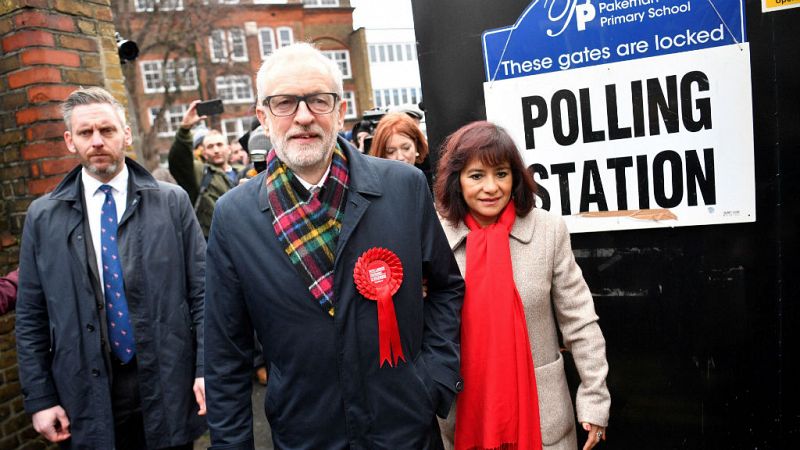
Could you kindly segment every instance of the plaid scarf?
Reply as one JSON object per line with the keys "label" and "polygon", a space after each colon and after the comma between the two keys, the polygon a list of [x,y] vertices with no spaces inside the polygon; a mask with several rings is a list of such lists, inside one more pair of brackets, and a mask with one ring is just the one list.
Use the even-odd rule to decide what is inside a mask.
{"label": "plaid scarf", "polygon": [[273,226],[274,230],[287,255],[297,271],[306,283],[310,292],[317,302],[333,317],[334,312],[333,291],[333,270],[336,246],[341,227],[349,180],[349,176],[346,157],[338,145],[334,150],[330,171],[322,189],[316,193],[309,193],[291,170],[278,158],[274,149],[270,151],[267,160],[267,172],[266,185],[268,201],[274,213]]}

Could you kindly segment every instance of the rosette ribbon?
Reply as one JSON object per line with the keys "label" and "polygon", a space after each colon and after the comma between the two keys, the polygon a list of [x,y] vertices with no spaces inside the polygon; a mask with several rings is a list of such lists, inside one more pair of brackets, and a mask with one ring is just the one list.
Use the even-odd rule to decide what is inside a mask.
{"label": "rosette ribbon", "polygon": [[401,262],[397,255],[387,249],[375,247],[364,252],[356,262],[354,270],[354,281],[359,292],[367,299],[377,301],[377,311],[379,338],[379,366],[383,366],[384,362],[388,362],[393,368],[400,360],[405,361],[401,345],[399,329],[392,297],[397,291],[402,283],[403,275],[403,270]]}

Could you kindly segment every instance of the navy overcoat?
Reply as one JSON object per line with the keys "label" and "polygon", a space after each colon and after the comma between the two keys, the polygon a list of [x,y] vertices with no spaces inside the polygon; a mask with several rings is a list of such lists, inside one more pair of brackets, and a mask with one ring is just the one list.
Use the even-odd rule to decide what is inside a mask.
{"label": "navy overcoat", "polygon": [[[457,391],[462,387],[459,371],[459,326],[464,285],[433,206],[430,192],[423,173],[411,165],[365,156],[340,139],[348,161],[350,180],[343,222],[335,251],[334,318],[314,300],[277,238],[272,225],[273,216],[266,196],[265,173],[225,194],[217,203],[208,248],[206,322],[206,384],[212,449],[253,449],[251,401],[253,328],[258,336],[270,368],[265,407],[276,449],[430,449],[442,447],[435,415],[445,416]],[[405,360],[395,367],[379,366],[377,305],[359,294],[352,278],[357,258],[373,247],[388,248],[400,258],[404,269],[402,285],[393,298]],[[423,301],[423,277],[427,278],[427,296]]]}
{"label": "navy overcoat", "polygon": [[[76,449],[110,449],[114,447],[114,426],[110,388],[111,376],[103,302],[96,301],[97,277],[86,246],[92,243],[85,223],[80,165],[50,193],[34,201],[28,211],[22,237],[16,326],[20,377],[26,412],[33,413],[59,404],[64,408],[70,422],[71,438],[62,447]],[[177,186],[158,182],[142,167],[128,158],[129,182],[127,207],[119,222],[118,241],[126,293],[136,343],[138,372],[146,437],[149,448],[162,448],[185,444],[200,435],[205,428],[205,421],[196,415],[197,407],[192,389],[195,377],[203,377],[202,333],[204,285],[205,242],[186,193]]]}

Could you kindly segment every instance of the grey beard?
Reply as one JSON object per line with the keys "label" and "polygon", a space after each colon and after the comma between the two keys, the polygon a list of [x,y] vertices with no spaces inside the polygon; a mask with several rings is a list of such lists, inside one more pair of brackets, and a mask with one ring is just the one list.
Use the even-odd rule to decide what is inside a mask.
{"label": "grey beard", "polygon": [[104,170],[99,170],[96,166],[86,163],[82,165],[91,173],[98,175],[102,175],[106,176],[115,174],[119,167],[119,163],[114,163],[110,165]]}

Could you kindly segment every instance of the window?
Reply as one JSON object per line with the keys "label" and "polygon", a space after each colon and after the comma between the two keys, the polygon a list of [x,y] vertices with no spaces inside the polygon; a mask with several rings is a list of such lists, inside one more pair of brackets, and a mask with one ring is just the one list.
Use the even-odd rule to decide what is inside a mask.
{"label": "window", "polygon": [[396,44],[369,44],[369,57],[371,63],[386,62],[416,61],[417,57],[414,44],[408,43],[398,43]]}
{"label": "window", "polygon": [[278,39],[278,48],[285,47],[293,43],[293,30],[289,27],[280,27],[277,29]]}
{"label": "window", "polygon": [[405,44],[407,59],[409,61],[413,61],[417,59],[416,54],[416,49],[415,45],[409,44]]}
{"label": "window", "polygon": [[227,103],[248,103],[254,101],[250,76],[222,76],[216,78],[216,90],[217,96]]}
{"label": "window", "polygon": [[227,60],[227,49],[225,43],[225,30],[212,30],[211,35],[209,38],[209,49],[210,57],[212,62],[221,62]]}
{"label": "window", "polygon": [[276,49],[273,31],[271,28],[261,28],[258,33],[259,39],[259,46],[260,50],[261,58],[264,59],[270,55]]}
{"label": "window", "polygon": [[356,107],[355,96],[353,91],[343,91],[343,100],[346,104],[345,119],[352,119],[357,117]]}
{"label": "window", "polygon": [[244,30],[240,28],[234,28],[227,31],[218,29],[212,31],[209,40],[209,50],[211,61],[215,63],[223,62],[227,61],[229,56],[231,61],[248,61],[248,55]]}
{"label": "window", "polygon": [[328,58],[337,63],[337,64],[342,72],[344,78],[351,78],[352,76],[348,50],[325,50],[321,52]]}
{"label": "window", "polygon": [[308,7],[335,7],[339,6],[339,0],[303,0],[303,4]]}
{"label": "window", "polygon": [[247,116],[242,118],[226,119],[222,121],[222,134],[224,135],[226,142],[230,143],[237,139],[244,134],[246,130],[249,130],[249,124],[251,119]]}
{"label": "window", "polygon": [[[172,106],[164,112],[163,123],[159,124],[157,131],[157,135],[160,137],[165,137],[172,136],[178,129],[185,113],[189,105],[183,104],[181,105],[174,105]],[[150,118],[150,125],[153,127],[160,110],[157,106],[149,108]]]}
{"label": "window", "polygon": [[196,89],[198,85],[196,73],[196,65],[194,60],[189,58],[185,58],[177,61],[173,60],[168,61],[165,67],[163,67],[162,61],[141,61],[140,68],[144,85],[144,92],[148,93],[165,92],[165,80],[170,90],[179,90],[184,91]]}
{"label": "window", "polygon": [[169,11],[178,11],[183,10],[183,0],[135,0],[135,8],[136,12]]}
{"label": "window", "polygon": [[374,90],[373,95],[375,103],[375,107],[379,108],[395,106],[400,106],[406,104],[418,104],[421,97],[419,88],[412,87],[410,88],[398,88]]}
{"label": "window", "polygon": [[246,40],[244,30],[240,28],[235,28],[228,31],[231,60],[236,61],[247,61],[248,59]]}

